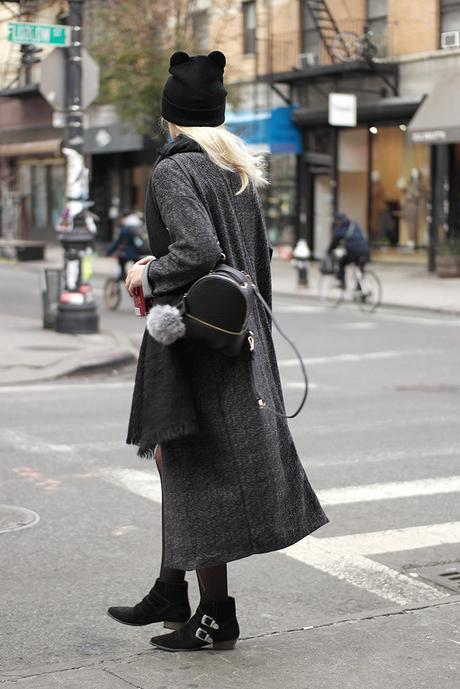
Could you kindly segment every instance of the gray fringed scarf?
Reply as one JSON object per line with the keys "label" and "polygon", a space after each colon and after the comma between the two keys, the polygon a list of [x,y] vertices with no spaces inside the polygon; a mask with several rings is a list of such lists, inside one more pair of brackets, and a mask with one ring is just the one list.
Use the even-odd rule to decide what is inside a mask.
{"label": "gray fringed scarf", "polygon": [[[126,443],[139,445],[138,456],[152,458],[156,444],[173,439],[198,433],[199,431],[195,408],[187,378],[187,371],[183,369],[181,353],[182,348],[189,346],[187,342],[179,341],[169,346],[156,342],[146,329],[140,349]],[[166,254],[170,239],[161,217],[150,183],[147,192],[145,214],[150,246],[153,255],[159,257]],[[196,142],[179,136],[172,144],[168,144],[163,148],[155,165],[165,157],[181,152],[202,150]],[[177,293],[154,299],[154,304],[173,304],[178,302],[182,295]]]}

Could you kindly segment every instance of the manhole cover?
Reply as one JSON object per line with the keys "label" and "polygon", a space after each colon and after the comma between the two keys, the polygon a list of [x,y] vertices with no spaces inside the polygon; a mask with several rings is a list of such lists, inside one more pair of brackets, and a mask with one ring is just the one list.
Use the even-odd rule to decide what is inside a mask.
{"label": "manhole cover", "polygon": [[460,562],[453,562],[455,563],[425,567],[418,569],[417,572],[421,577],[434,583],[450,589],[460,594]]}
{"label": "manhole cover", "polygon": [[25,508],[8,505],[0,505],[0,533],[23,529],[35,525],[39,520],[39,515],[31,510]]}

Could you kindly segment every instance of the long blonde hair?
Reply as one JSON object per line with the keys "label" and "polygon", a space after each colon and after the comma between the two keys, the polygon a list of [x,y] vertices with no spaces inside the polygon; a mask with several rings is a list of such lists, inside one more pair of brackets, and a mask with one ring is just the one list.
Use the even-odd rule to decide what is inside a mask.
{"label": "long blonde hair", "polygon": [[[257,187],[261,187],[270,184],[264,175],[265,164],[262,158],[252,155],[248,150],[244,142],[237,136],[229,131],[224,124],[216,127],[192,126],[183,126],[171,123],[175,135],[182,133],[197,142],[206,152],[211,160],[221,168],[238,173],[241,179],[241,186],[236,195],[242,193],[252,179]],[[162,123],[167,127],[169,123],[162,118]]]}

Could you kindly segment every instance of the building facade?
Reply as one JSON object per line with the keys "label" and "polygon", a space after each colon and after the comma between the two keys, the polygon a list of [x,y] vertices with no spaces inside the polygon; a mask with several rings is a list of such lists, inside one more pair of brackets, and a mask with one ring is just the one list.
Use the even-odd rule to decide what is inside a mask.
{"label": "building facade", "polygon": [[[448,99],[458,92],[457,75],[460,71],[460,0],[177,0],[170,3],[189,15],[185,50],[196,53],[219,49],[227,55],[226,82],[228,89],[227,126],[245,139],[252,150],[266,157],[271,184],[263,193],[271,242],[291,248],[299,237],[306,238],[314,255],[320,258],[328,242],[333,212],[344,211],[363,226],[378,258],[394,260],[419,260],[434,268],[437,246],[460,235],[460,205],[458,189],[460,170],[460,134],[456,125],[457,103]],[[68,4],[63,0],[52,3],[29,0],[19,3],[0,3],[0,179],[2,202],[1,233],[27,238],[54,238],[54,223],[62,210],[65,164],[60,151],[64,132],[51,107],[39,92],[40,64],[34,62],[17,69],[22,47],[6,42],[7,21],[21,9],[21,20],[61,23]],[[158,143],[137,134],[130,125],[121,122],[112,105],[90,107],[85,122],[85,152],[91,172],[91,192],[102,241],[111,238],[114,214],[130,206],[142,211],[145,186]],[[97,8],[104,0],[87,0],[85,32],[90,39],[96,23]]]}
{"label": "building facade", "polygon": [[[237,66],[230,73],[236,110],[270,114],[279,106],[291,107],[291,121],[300,130],[301,150],[275,154],[271,139],[268,143],[272,187],[266,202],[273,241],[283,242],[289,237],[306,237],[316,257],[322,254],[329,240],[332,215],[338,210],[348,213],[365,228],[376,255],[383,259],[426,262],[433,270],[437,245],[460,235],[458,180],[459,137],[455,129],[455,109],[439,101],[431,104],[431,121],[422,122],[423,133],[415,118],[423,101],[425,111],[434,89],[454,93],[460,65],[460,2],[453,0],[423,0],[402,2],[397,0],[275,0],[264,2],[252,0],[234,4],[234,32],[215,44],[226,50],[229,64]],[[340,121],[340,97],[338,122],[331,124],[330,93],[354,96],[356,121]],[[443,122],[442,132],[435,133],[438,122]],[[241,38],[236,38],[238,21]]]}
{"label": "building facade", "polygon": [[[66,161],[61,152],[65,134],[62,115],[46,99],[41,90],[43,62],[53,49],[40,46],[40,51],[25,57],[23,47],[7,40],[7,25],[11,20],[50,24],[65,23],[68,6],[64,0],[53,2],[27,0],[22,2],[0,4],[0,194],[1,201],[0,235],[7,238],[57,241],[55,227],[65,206]],[[144,190],[158,146],[153,138],[139,135],[129,123],[121,122],[114,107],[109,105],[92,105],[86,111],[83,134],[85,163],[90,172],[90,197],[94,203],[91,209],[97,216],[98,238],[103,242],[109,241],[114,234],[116,216],[128,209],[142,211],[144,206]],[[86,44],[90,43],[101,0],[85,0],[84,28]]]}

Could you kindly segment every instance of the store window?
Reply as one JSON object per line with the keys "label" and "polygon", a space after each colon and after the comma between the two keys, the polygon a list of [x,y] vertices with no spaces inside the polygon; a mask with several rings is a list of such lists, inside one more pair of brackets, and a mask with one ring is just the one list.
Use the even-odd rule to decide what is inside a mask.
{"label": "store window", "polygon": [[370,195],[369,234],[372,245],[379,247],[397,247],[412,251],[416,248],[426,248],[428,244],[427,204],[430,196],[430,150],[428,145],[409,143],[405,134],[406,124],[392,126],[373,126],[369,127],[371,148]]}
{"label": "store window", "polygon": [[338,210],[346,214],[363,228],[367,227],[368,203],[368,154],[369,136],[367,127],[345,128],[340,132],[338,151]]}
{"label": "store window", "polygon": [[296,203],[295,195],[296,183],[296,156],[292,154],[275,154],[269,156],[270,180],[270,185],[260,190],[265,212],[269,238],[273,246],[282,245],[293,245],[295,241]]}
{"label": "store window", "polygon": [[255,0],[251,0],[243,3],[242,7],[243,11],[243,50],[244,54],[254,54],[256,51],[256,4]]}
{"label": "store window", "polygon": [[440,0],[440,13],[441,33],[451,31],[460,31],[460,0]]}
{"label": "store window", "polygon": [[379,58],[387,55],[388,51],[388,6],[388,0],[367,0],[367,23],[368,29],[373,33],[372,42],[377,46]]}
{"label": "store window", "polygon": [[19,172],[19,191],[22,221],[23,225],[27,228],[27,234],[29,238],[48,238],[54,236],[55,225],[63,210],[65,199],[65,168],[63,162],[49,161],[22,161]]}

